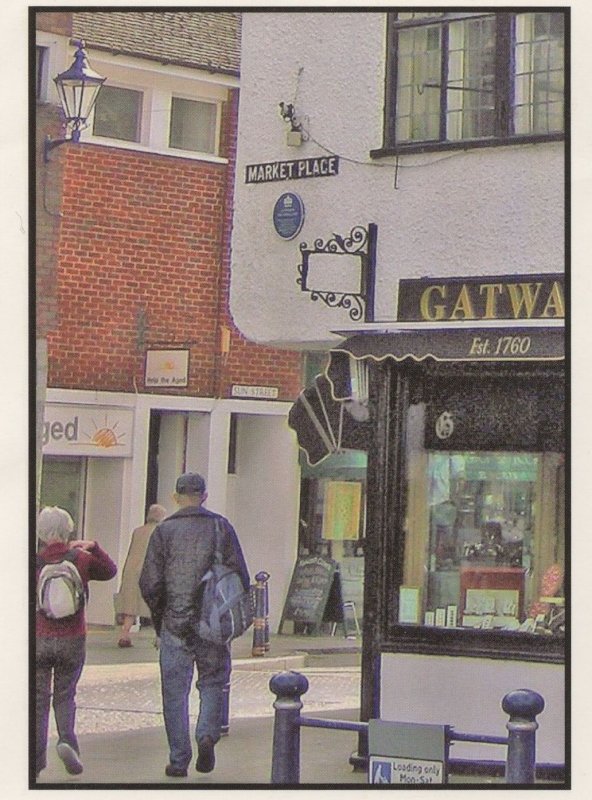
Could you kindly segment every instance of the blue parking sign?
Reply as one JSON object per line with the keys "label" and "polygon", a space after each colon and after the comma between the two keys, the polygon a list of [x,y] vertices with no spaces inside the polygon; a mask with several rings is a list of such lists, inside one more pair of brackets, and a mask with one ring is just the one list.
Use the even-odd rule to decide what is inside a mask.
{"label": "blue parking sign", "polygon": [[370,783],[375,784],[388,784],[392,783],[392,759],[387,759],[371,758],[370,763]]}

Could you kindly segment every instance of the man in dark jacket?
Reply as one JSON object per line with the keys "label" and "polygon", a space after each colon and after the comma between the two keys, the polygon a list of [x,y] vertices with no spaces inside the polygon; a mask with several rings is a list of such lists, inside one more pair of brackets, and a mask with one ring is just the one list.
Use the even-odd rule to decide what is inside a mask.
{"label": "man in dark jacket", "polygon": [[177,479],[175,497],[179,510],[160,523],[154,530],[149,544],[139,582],[141,593],[150,609],[156,634],[160,639],[160,664],[164,719],[171,759],[164,772],[170,777],[185,777],[192,755],[189,727],[189,699],[195,663],[198,673],[197,687],[200,697],[200,709],[195,733],[198,745],[196,768],[199,772],[211,772],[215,764],[214,746],[220,738],[223,710],[224,688],[229,680],[231,668],[230,647],[205,641],[197,637],[196,630],[200,612],[201,580],[214,562],[217,518],[220,523],[223,562],[237,571],[245,588],[249,587],[249,575],[239,542],[232,525],[223,517],[202,507],[207,497],[204,478],[196,473],[185,473]]}

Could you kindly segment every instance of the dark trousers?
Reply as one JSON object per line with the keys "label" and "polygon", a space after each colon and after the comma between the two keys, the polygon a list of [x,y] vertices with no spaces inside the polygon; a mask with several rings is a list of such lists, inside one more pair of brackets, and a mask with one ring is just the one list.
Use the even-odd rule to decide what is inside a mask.
{"label": "dark trousers", "polygon": [[86,637],[82,636],[73,638],[63,637],[37,637],[36,642],[36,768],[37,772],[46,767],[46,758],[50,706],[52,699],[52,676],[53,678],[53,708],[58,732],[59,742],[66,742],[79,754],[79,747],[75,732],[75,722],[76,706],[75,699],[77,684],[84,666],[86,651]]}

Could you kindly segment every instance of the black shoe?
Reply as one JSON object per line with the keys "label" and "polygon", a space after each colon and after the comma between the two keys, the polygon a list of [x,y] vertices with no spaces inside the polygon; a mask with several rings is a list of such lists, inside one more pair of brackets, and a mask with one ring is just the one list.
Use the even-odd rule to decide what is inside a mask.
{"label": "black shoe", "polygon": [[207,773],[213,771],[215,764],[215,755],[214,750],[215,744],[213,740],[210,736],[204,736],[198,740],[198,757],[196,763],[196,769],[198,772]]}
{"label": "black shoe", "polygon": [[77,753],[71,745],[66,742],[60,742],[57,746],[57,754],[64,764],[66,771],[70,774],[76,775],[83,772],[83,765],[81,762]]}
{"label": "black shoe", "polygon": [[168,764],[165,768],[165,772],[166,776],[171,777],[187,777],[187,768],[175,767],[174,765]]}

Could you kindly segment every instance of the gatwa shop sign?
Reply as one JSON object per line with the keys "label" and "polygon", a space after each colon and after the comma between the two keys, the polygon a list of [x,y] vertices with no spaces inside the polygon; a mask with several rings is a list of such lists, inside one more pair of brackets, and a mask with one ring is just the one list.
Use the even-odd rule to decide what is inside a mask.
{"label": "gatwa shop sign", "polygon": [[428,278],[399,280],[397,321],[434,321],[445,322],[495,320],[564,319],[565,313],[564,274],[546,274],[491,276],[440,279]]}

